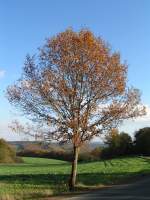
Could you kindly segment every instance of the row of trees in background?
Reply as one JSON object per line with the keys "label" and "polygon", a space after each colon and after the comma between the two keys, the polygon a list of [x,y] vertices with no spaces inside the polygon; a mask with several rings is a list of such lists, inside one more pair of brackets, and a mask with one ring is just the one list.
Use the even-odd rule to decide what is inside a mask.
{"label": "row of trees in background", "polygon": [[[119,133],[120,132],[116,129],[112,129],[112,131],[108,134],[106,136],[104,140],[104,145],[102,146],[96,146],[95,148],[91,148],[89,144],[85,144],[81,149],[80,151],[79,160],[81,162],[99,160],[104,159],[108,159],[121,156],[134,155],[146,155],[144,156],[150,155],[150,129],[149,127],[138,130],[135,134],[134,140],[128,133],[123,132]],[[71,146],[66,147],[68,146],[67,145],[63,146],[54,145],[44,145],[41,143],[33,143],[35,144],[31,144],[25,145],[19,152],[18,150],[18,155],[23,156],[40,157],[51,158],[60,159],[64,160],[71,161],[73,157],[73,154]]]}
{"label": "row of trees in background", "polygon": [[[126,133],[122,132],[121,133],[116,129],[112,129],[112,131],[108,134],[106,136],[104,141],[104,145],[100,146],[93,147],[87,143],[81,148],[79,156],[79,161],[81,162],[94,161],[104,159],[108,159],[121,156],[135,155],[139,155],[150,156],[150,127],[146,127],[146,128],[141,129],[136,132],[133,140],[130,135]],[[73,157],[73,153],[71,145],[61,145],[54,143],[50,144],[41,142],[27,142],[23,143],[19,143],[17,150],[17,155],[19,156],[38,157],[51,158],[69,161],[72,161]],[[21,158],[16,156],[16,152],[14,148],[6,142],[5,141],[1,139],[0,142],[0,163],[9,163],[22,162]]]}
{"label": "row of trees in background", "polygon": [[109,158],[121,156],[132,155],[139,155],[150,156],[150,127],[146,127],[141,129],[140,128],[137,132],[136,130],[133,140],[132,137],[127,133],[123,132],[119,133],[120,132],[116,129],[112,129],[112,131],[105,137],[105,141],[104,141],[106,145],[103,149],[102,147],[101,156],[101,158]]}

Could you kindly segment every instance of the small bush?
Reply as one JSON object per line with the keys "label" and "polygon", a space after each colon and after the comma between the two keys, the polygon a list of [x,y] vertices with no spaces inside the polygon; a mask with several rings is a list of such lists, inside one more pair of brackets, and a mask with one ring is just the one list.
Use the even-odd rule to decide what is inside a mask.
{"label": "small bush", "polygon": [[16,153],[14,148],[9,145],[5,140],[1,139],[0,140],[0,163],[11,163],[22,162],[21,158],[16,157]]}

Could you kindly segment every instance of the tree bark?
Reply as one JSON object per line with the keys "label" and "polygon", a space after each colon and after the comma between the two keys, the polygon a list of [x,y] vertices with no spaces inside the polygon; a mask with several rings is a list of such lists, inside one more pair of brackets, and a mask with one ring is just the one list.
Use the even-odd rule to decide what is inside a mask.
{"label": "tree bark", "polygon": [[79,151],[79,147],[74,146],[73,158],[72,165],[71,173],[69,181],[69,189],[70,191],[74,190],[76,181],[77,169],[78,157]]}

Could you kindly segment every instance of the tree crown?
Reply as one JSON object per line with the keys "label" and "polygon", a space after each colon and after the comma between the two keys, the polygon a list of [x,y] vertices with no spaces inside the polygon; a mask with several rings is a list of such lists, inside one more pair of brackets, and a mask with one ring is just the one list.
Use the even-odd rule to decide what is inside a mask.
{"label": "tree crown", "polygon": [[139,90],[133,88],[129,88],[126,84],[127,80],[127,65],[121,63],[119,53],[112,53],[107,44],[100,38],[95,37],[91,31],[83,29],[78,32],[74,32],[71,28],[64,32],[60,33],[54,37],[47,40],[45,45],[39,50],[39,54],[37,57],[33,56],[27,56],[21,78],[13,85],[8,87],[7,94],[9,101],[21,110],[31,119],[35,122],[40,122],[44,128],[45,138],[52,138],[64,142],[70,140],[76,145],[81,145],[84,141],[89,140],[117,126],[122,120],[139,116],[145,113],[144,106],[139,106],[140,102],[140,97]]}

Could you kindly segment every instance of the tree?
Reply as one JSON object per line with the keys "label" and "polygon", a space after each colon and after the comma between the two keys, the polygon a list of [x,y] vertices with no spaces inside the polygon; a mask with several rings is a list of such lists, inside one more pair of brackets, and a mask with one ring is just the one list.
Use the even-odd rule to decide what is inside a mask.
{"label": "tree", "polygon": [[120,154],[123,155],[127,155],[133,153],[133,144],[131,136],[127,133],[123,132],[121,132],[120,135]]}
{"label": "tree", "polygon": [[115,128],[113,129],[106,135],[104,143],[106,144],[106,146],[103,150],[103,157],[113,157],[117,156],[119,152],[120,142],[120,137],[118,129]]}
{"label": "tree", "polygon": [[87,141],[91,140],[95,136],[99,136],[112,128],[120,124],[124,119],[133,118],[144,114],[145,110],[143,106],[139,106],[140,102],[140,95],[138,90],[133,88],[128,88],[126,84],[127,74],[127,65],[121,63],[119,53],[112,53],[108,45],[100,38],[95,37],[93,33],[88,30],[83,29],[78,32],[74,32],[71,28],[53,37],[47,40],[44,46],[40,48],[38,56],[27,56],[21,78],[13,85],[8,87],[7,94],[8,99],[14,106],[18,108],[35,123],[40,124],[43,135],[43,139],[48,140],[48,139],[57,140],[60,142],[71,142],[73,146],[74,158],[72,162],[72,170],[69,183],[70,190],[74,188],[76,180],[78,156],[80,147]]}
{"label": "tree", "polygon": [[139,129],[135,134],[135,147],[136,153],[146,155],[150,155],[150,127],[144,127],[146,128]]}
{"label": "tree", "polygon": [[103,149],[104,156],[114,157],[116,156],[127,155],[131,153],[132,153],[132,149],[133,145],[131,136],[124,132],[119,133],[118,129],[112,129],[110,133],[106,136],[105,140],[105,144],[108,146]]}

